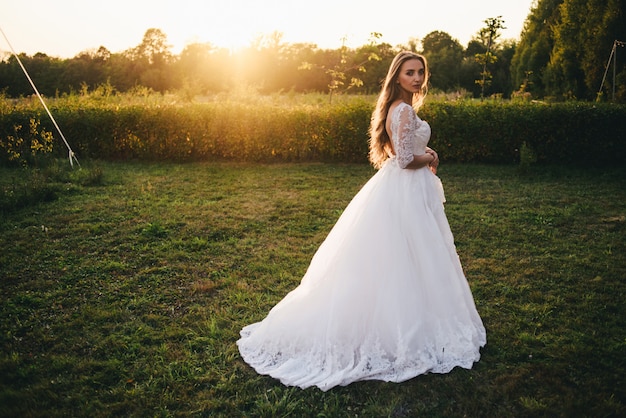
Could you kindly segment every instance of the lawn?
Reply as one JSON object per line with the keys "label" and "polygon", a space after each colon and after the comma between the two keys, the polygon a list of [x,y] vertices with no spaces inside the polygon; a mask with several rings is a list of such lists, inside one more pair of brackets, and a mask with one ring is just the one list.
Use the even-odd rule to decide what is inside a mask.
{"label": "lawn", "polygon": [[[350,199],[374,172],[370,166],[342,164],[271,164],[212,163],[172,164],[99,163],[103,181],[84,181],[84,176],[73,174],[36,181],[46,184],[42,199],[16,199],[20,205],[4,206],[0,223],[0,416],[22,417],[112,416],[411,417],[625,416],[626,404],[626,169],[534,167],[522,174],[516,166],[444,165],[440,171],[447,198],[446,210],[464,268],[487,331],[488,343],[473,370],[456,369],[446,375],[423,375],[404,383],[360,382],[326,392],[284,387],[272,378],[259,376],[240,359],[235,343],[242,326],[262,319],[270,308],[299,283],[308,262]],[[32,179],[28,171],[0,169],[3,197],[20,195]]]}

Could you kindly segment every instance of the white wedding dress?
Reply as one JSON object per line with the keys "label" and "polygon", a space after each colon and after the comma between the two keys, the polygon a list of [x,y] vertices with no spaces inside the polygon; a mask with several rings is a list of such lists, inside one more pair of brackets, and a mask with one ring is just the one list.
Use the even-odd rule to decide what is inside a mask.
{"label": "white wedding dress", "polygon": [[272,376],[286,385],[304,388],[316,386],[323,390],[361,380],[404,381],[425,373],[446,373],[457,366],[469,368],[480,358],[480,348],[486,344],[486,333],[461,266],[443,206],[443,189],[438,177],[426,167],[417,170],[404,168],[417,155],[424,153],[430,136],[430,125],[419,119],[411,106],[402,102],[391,114],[392,140],[395,153],[354,197],[314,256],[300,284],[275,306],[262,321],[244,327],[237,342],[242,358],[259,373]]}

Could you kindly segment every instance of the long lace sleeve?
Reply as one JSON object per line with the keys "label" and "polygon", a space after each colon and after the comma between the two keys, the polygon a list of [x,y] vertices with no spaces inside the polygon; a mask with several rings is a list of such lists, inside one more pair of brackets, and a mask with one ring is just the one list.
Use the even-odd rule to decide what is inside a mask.
{"label": "long lace sleeve", "polygon": [[413,147],[414,135],[418,121],[412,107],[401,105],[401,107],[398,111],[396,122],[397,124],[393,132],[392,140],[395,153],[398,163],[401,168],[405,168],[414,160]]}

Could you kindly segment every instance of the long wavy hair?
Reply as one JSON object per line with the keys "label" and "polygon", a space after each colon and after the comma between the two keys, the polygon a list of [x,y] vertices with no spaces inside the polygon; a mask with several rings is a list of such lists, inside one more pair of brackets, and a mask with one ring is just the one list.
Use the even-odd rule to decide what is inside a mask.
{"label": "long wavy hair", "polygon": [[413,59],[417,59],[421,61],[424,66],[425,76],[423,84],[420,92],[414,94],[412,100],[412,106],[417,111],[421,106],[427,93],[427,89],[429,73],[426,57],[409,51],[405,51],[397,54],[392,61],[377,101],[376,107],[372,114],[369,132],[369,160],[375,168],[379,169],[389,157],[387,153],[386,148],[391,141],[386,129],[387,117],[391,104],[401,96],[401,88],[396,82],[398,78],[401,67],[407,61]]}

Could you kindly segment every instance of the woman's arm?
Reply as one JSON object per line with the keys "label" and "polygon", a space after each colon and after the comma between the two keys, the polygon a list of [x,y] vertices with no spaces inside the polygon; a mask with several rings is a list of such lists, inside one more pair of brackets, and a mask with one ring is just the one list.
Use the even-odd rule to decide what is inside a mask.
{"label": "woman's arm", "polygon": [[413,155],[413,160],[407,165],[403,168],[410,169],[418,169],[430,165],[435,161],[435,157],[433,154],[426,152],[425,154],[419,155]]}
{"label": "woman's arm", "polygon": [[413,148],[412,144],[416,121],[416,116],[412,107],[408,106],[404,106],[400,110],[397,130],[398,138],[392,138],[394,150],[400,167],[406,169],[419,169],[427,166],[435,162],[436,156],[429,152],[419,155],[413,154]]}

